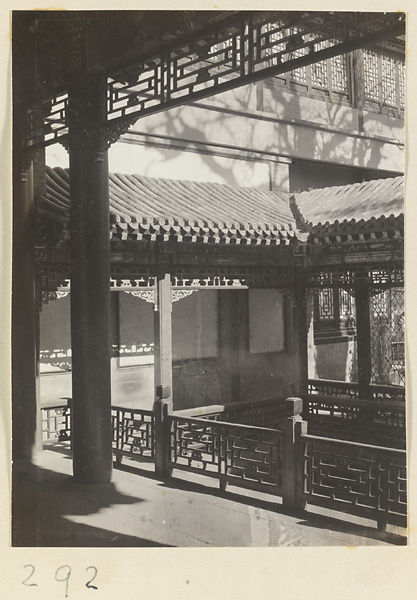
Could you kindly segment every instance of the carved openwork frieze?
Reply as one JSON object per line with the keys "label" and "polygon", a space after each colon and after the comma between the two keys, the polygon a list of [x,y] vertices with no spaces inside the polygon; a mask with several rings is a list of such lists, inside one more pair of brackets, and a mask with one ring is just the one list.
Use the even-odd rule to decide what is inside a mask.
{"label": "carved openwork frieze", "polygon": [[51,301],[61,299],[67,297],[70,293],[69,289],[68,291],[46,291],[42,292],[42,303],[45,304],[49,304]]}
{"label": "carved openwork frieze", "polygon": [[[156,295],[154,290],[143,290],[137,291],[123,290],[127,293],[135,297],[137,297],[147,302],[154,304]],[[172,290],[172,302],[176,302],[184,298],[189,296],[199,290],[193,289],[195,290]]]}

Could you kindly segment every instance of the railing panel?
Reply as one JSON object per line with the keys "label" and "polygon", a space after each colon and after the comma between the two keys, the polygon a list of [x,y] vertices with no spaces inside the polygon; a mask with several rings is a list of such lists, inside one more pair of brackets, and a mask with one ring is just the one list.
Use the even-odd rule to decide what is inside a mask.
{"label": "railing panel", "polygon": [[308,435],[301,436],[303,447],[304,484],[303,499],[309,503],[352,514],[406,527],[407,507],[406,474],[406,456],[405,451],[348,442],[344,442]]}
{"label": "railing panel", "polygon": [[397,448],[405,448],[406,438],[406,425],[405,404],[397,401],[382,401],[375,403],[374,401],[327,398],[320,396],[310,395],[304,401],[303,417],[308,423],[309,433],[330,438],[342,439]]}
{"label": "railing panel", "polygon": [[71,415],[70,406],[65,403],[52,406],[41,407],[42,419],[42,444],[45,445],[70,440],[71,430]]}
{"label": "railing panel", "polygon": [[171,446],[170,467],[199,473],[218,478],[222,484],[229,483],[242,487],[247,487],[270,493],[279,493],[282,486],[282,434],[276,430],[209,420],[170,416]]}
{"label": "railing panel", "polygon": [[[359,399],[359,388],[357,382],[344,382],[322,379],[308,379],[308,394],[320,394],[325,396],[334,397],[347,396],[353,399]],[[363,399],[376,401],[387,400],[392,400],[405,401],[405,390],[404,386],[373,384],[368,385],[368,397]]]}
{"label": "railing panel", "polygon": [[375,401],[390,400],[405,401],[405,388],[401,386],[387,386],[376,384],[372,384],[369,386],[370,398]]}
{"label": "railing panel", "polygon": [[124,455],[145,460],[154,460],[155,454],[155,415],[153,411],[142,409],[132,409],[113,407],[112,412],[113,446],[113,451],[119,459]]}
{"label": "railing panel", "polygon": [[308,393],[313,394],[315,393],[333,397],[346,396],[353,398],[359,398],[359,391],[358,384],[354,382],[344,382],[321,379],[308,379]]}
{"label": "railing panel", "polygon": [[201,418],[239,424],[282,430],[284,420],[288,415],[286,411],[285,399],[280,398],[271,400],[236,403],[222,407],[224,408],[216,412],[211,412],[206,415],[202,415]]}

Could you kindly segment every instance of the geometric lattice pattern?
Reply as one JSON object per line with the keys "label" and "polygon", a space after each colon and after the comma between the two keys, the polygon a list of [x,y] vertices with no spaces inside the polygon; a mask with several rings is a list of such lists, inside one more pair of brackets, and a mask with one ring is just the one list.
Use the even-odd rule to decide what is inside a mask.
{"label": "geometric lattice pattern", "polygon": [[400,406],[391,402],[383,401],[377,402],[363,399],[355,400],[345,400],[334,398],[322,398],[318,399],[313,394],[304,401],[304,418],[308,423],[308,433],[315,435],[342,440],[344,439],[367,444],[371,444],[393,448],[405,448],[405,403]]}
{"label": "geometric lattice pattern", "polygon": [[204,418],[230,423],[234,423],[272,429],[283,430],[283,421],[288,415],[286,411],[287,409],[284,398],[264,401],[256,401],[242,404],[236,403],[225,406],[221,412],[215,413],[211,413]]}
{"label": "geometric lattice pattern", "polygon": [[152,460],[155,455],[155,415],[153,411],[141,409],[131,409],[112,407],[113,452],[120,461],[122,455],[130,455],[144,459]]}
{"label": "geometric lattice pattern", "polygon": [[274,494],[279,493],[282,487],[282,433],[272,429],[261,428],[253,429],[242,425],[191,418],[170,416],[171,432],[171,467],[218,478],[221,482]]}
{"label": "geometric lattice pattern", "polygon": [[335,320],[334,305],[334,290],[331,288],[325,288],[319,291],[319,302],[318,306],[319,310],[319,320]]}
{"label": "geometric lattice pattern", "polygon": [[332,89],[338,92],[348,93],[347,63],[347,55],[339,55],[331,58],[331,73]]}
{"label": "geometric lattice pattern", "polygon": [[71,428],[71,420],[70,407],[65,404],[61,405],[42,407],[42,443],[44,444],[55,443],[70,440]]}
{"label": "geometric lattice pattern", "polygon": [[386,56],[381,56],[381,63],[382,77],[381,81],[382,89],[382,98],[384,104],[392,106],[396,106],[397,81],[396,72],[396,62],[393,58]]}
{"label": "geometric lattice pattern", "polygon": [[370,50],[364,50],[365,97],[372,102],[376,102],[382,106],[397,107],[404,109],[404,62],[386,55],[380,54]]}
{"label": "geometric lattice pattern", "polygon": [[370,297],[371,362],[371,377],[373,383],[382,384],[405,385],[404,334],[404,288],[390,288],[382,291],[375,295]]}
{"label": "geometric lattice pattern", "polygon": [[307,435],[302,437],[304,444],[304,498],[307,502],[340,511],[374,519],[379,522],[388,522],[402,526],[406,525],[407,504],[406,489],[406,451],[375,447],[358,444],[342,442]]}
{"label": "geometric lattice pattern", "polygon": [[369,50],[364,50],[364,64],[365,86],[365,94],[368,99],[376,101],[379,101],[380,97],[379,91],[378,56],[376,52]]}
{"label": "geometric lattice pattern", "polygon": [[[292,81],[299,83],[307,83],[307,71],[305,66],[290,72],[290,77]],[[303,56],[308,53],[308,48],[298,48],[289,53],[289,58],[292,60]],[[301,34],[301,30],[297,27],[293,27],[288,30],[289,35]]]}
{"label": "geometric lattice pattern", "polygon": [[402,61],[398,61],[398,67],[399,73],[398,71],[399,80],[398,85],[399,97],[400,107],[404,109],[405,101],[405,65]]}

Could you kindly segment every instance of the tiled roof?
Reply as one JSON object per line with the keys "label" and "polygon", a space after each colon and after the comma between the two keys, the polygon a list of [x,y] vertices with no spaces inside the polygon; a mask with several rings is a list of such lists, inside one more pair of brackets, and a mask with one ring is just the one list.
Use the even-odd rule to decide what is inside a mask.
{"label": "tiled roof", "polygon": [[379,234],[401,232],[403,228],[404,196],[404,176],[393,178],[374,180],[356,184],[318,189],[293,194],[291,205],[299,227],[310,232],[310,239],[324,238],[332,235]]}
{"label": "tiled roof", "polygon": [[[288,199],[284,194],[245,188],[236,188],[222,184],[158,179],[135,175],[110,174],[109,184],[111,223],[110,234],[113,239],[155,240],[156,239],[212,243],[221,243],[255,245],[286,245],[297,239],[296,223],[289,207]],[[68,218],[69,208],[69,169],[46,167],[46,194],[39,201],[40,208],[61,218]]]}

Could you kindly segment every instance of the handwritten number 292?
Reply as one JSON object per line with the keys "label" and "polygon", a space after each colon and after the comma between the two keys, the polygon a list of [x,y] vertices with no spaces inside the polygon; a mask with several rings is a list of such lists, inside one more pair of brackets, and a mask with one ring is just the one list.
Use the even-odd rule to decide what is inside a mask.
{"label": "handwritten number 292", "polygon": [[[65,583],[65,598],[68,598],[68,593],[69,581],[71,574],[71,567],[68,565],[62,565],[57,569],[55,573],[55,577],[56,581]],[[84,584],[88,589],[92,589],[97,590],[97,586],[91,583],[96,579],[98,573],[97,568],[93,566],[90,566],[85,569],[87,572],[91,570],[93,571],[93,576]],[[26,569],[30,569],[30,573],[22,582],[23,585],[30,587],[39,585],[33,582],[28,582],[33,576],[35,572],[35,568],[32,564],[28,564],[23,567]]]}

